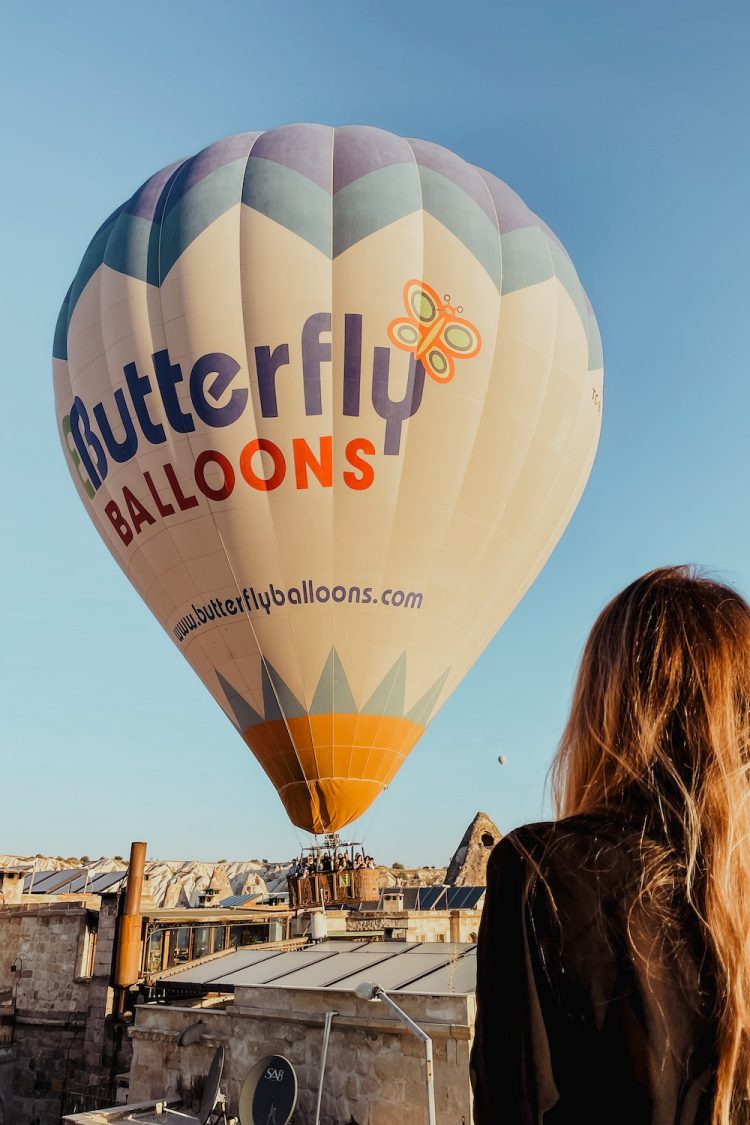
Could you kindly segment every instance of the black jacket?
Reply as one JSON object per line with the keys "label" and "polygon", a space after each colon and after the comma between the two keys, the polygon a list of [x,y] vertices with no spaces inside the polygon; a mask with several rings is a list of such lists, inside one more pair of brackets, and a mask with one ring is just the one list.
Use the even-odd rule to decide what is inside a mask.
{"label": "black jacket", "polygon": [[471,1059],[475,1125],[709,1125],[716,1060],[713,979],[697,919],[676,894],[666,905],[671,922],[665,925],[662,911],[640,905],[637,893],[643,868],[642,827],[608,817],[580,816],[555,823],[527,826],[502,839],[489,860],[486,901],[479,935],[476,1036]]}

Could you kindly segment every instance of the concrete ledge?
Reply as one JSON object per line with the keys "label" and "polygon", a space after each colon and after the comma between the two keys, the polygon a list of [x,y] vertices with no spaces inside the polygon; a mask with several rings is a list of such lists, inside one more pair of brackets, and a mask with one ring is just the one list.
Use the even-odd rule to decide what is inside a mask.
{"label": "concrete ledge", "polygon": [[[396,1017],[361,1017],[337,1013],[331,1026],[407,1036],[412,1033]],[[287,1010],[265,1008],[261,1010],[250,1008],[240,1008],[229,1014],[238,1017],[247,1017],[276,1022],[281,1021],[312,1027],[324,1027],[325,1013],[305,1013]],[[420,1019],[420,1026],[433,1039],[449,1039],[469,1041],[472,1035],[469,1025],[428,1022]],[[153,1040],[176,1043],[183,1029],[176,1032],[150,1027],[140,1027],[136,1025],[129,1029],[129,1037],[134,1040]],[[227,1035],[203,1034],[200,1041],[208,1045],[218,1045],[228,1042]],[[204,1013],[205,1009],[190,1009]]]}
{"label": "concrete ledge", "polygon": [[92,912],[96,913],[95,907],[97,903],[91,902],[92,895],[85,898],[79,898],[71,900],[63,900],[52,902],[8,904],[0,905],[0,916],[14,915],[24,917],[58,915],[67,916]]}
{"label": "concrete ledge", "polygon": [[[165,1042],[176,1045],[184,1029],[175,1032],[164,1029],[129,1027],[128,1032],[129,1037],[134,1040]],[[213,1047],[228,1044],[228,1036],[217,1034],[205,1033],[200,1036],[199,1042],[204,1045]]]}

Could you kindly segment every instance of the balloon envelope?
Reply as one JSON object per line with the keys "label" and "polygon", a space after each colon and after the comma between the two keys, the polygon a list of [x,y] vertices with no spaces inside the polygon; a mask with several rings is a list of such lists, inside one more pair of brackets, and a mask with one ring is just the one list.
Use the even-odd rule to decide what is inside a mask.
{"label": "balloon envelope", "polygon": [[403,139],[374,128],[296,125],[228,138],[156,174],[104,223],[89,246],[61,310],[53,349],[57,418],[72,477],[90,516],[118,563],[256,755],[295,824],[311,831],[334,831],[361,814],[393,777],[418,738],[532,582],[566,526],[588,478],[601,428],[602,360],[597,324],[572,264],[558,240],[503,182],[434,144]]}

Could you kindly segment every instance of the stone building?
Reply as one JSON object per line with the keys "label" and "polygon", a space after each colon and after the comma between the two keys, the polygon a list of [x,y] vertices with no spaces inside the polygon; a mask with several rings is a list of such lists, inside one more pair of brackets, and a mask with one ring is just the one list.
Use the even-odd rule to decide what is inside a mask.
{"label": "stone building", "polygon": [[[97,894],[67,888],[98,885],[83,872],[46,872],[54,893],[42,893],[45,880],[39,875],[32,894],[22,894],[18,869],[0,872],[0,891],[6,901],[0,902],[0,1125],[57,1125],[63,1112],[111,1104],[118,1097],[118,1076],[128,1073],[132,1051],[128,1033],[135,994],[149,980],[149,974],[230,947],[285,940],[290,928],[290,913],[283,908],[211,909],[167,909],[155,907],[149,894],[140,895],[130,918],[126,918],[128,895],[120,873],[115,874],[116,891]],[[145,844],[137,845],[145,857]]]}
{"label": "stone building", "polygon": [[56,1122],[66,1107],[82,1103],[93,1088],[102,1100],[115,1098],[115,1074],[128,1068],[132,1049],[123,1028],[115,1029],[108,1024],[112,999],[110,979],[116,920],[116,896],[110,895],[0,905],[0,1001],[0,1095],[0,1118],[10,1125]]}
{"label": "stone building", "polygon": [[345,925],[346,935],[381,936],[386,940],[399,940],[407,942],[476,942],[480,923],[485,890],[484,886],[454,888],[440,887],[384,889],[378,903],[369,910],[366,902],[359,910],[347,912]]}
{"label": "stone building", "polygon": [[8,905],[17,903],[21,901],[23,884],[24,884],[25,872],[16,868],[4,868],[0,867],[0,905]]}
{"label": "stone building", "polygon": [[[433,1039],[434,1085],[438,1125],[471,1125],[471,1100],[468,1063],[475,1017],[475,946],[458,944],[335,941],[292,952],[243,949],[169,975],[164,1002],[137,1006],[132,1036],[133,1052],[128,1101],[140,1105],[174,1097],[186,1109],[197,1107],[215,1048],[222,1044],[227,1052],[221,1088],[228,1097],[228,1113],[237,1115],[242,1085],[255,1064],[268,1055],[284,1055],[295,1068],[300,1089],[294,1125],[312,1125],[319,1088],[322,1084],[320,1125],[422,1125],[426,1120],[426,1069],[424,1045],[381,1003],[360,999],[353,991],[362,980],[377,984]],[[114,1110],[74,1119],[78,1125],[92,1121],[145,1120],[137,1111]],[[320,1082],[326,1012],[333,1012],[325,1072]],[[179,1039],[188,1028],[193,1029],[191,1046],[180,1046]],[[191,1007],[185,998],[192,989],[193,1003],[212,1006]]]}

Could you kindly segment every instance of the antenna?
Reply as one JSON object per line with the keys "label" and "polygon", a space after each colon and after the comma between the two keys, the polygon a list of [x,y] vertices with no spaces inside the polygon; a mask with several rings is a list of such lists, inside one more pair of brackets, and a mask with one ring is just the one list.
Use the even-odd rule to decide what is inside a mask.
{"label": "antenna", "polygon": [[288,1125],[297,1103],[298,1085],[296,1074],[290,1061],[281,1055],[266,1056],[256,1063],[245,1080],[240,1094],[239,1115],[241,1125]]}

